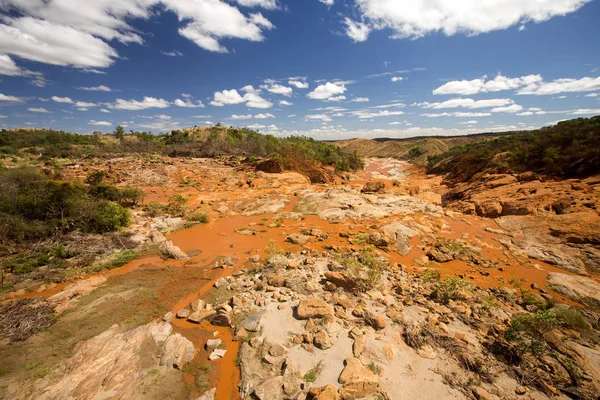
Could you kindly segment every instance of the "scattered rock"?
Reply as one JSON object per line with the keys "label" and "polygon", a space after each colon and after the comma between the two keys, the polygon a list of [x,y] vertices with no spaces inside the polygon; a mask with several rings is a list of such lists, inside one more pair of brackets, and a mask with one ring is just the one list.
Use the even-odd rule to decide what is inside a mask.
{"label": "scattered rock", "polygon": [[195,348],[192,342],[178,333],[176,333],[168,337],[165,342],[162,356],[160,360],[160,365],[171,366],[178,369],[182,368],[184,364],[192,360],[195,354]]}
{"label": "scattered rock", "polygon": [[313,298],[301,300],[298,306],[296,311],[296,315],[298,319],[320,318],[326,318],[331,319],[334,315],[334,310],[332,306],[323,301]]}
{"label": "scattered rock", "polygon": [[339,392],[343,400],[344,399],[359,399],[370,395],[377,391],[379,386],[379,380],[372,372],[363,366],[359,359],[355,358],[349,358],[345,360],[345,366],[338,380],[343,386]]}

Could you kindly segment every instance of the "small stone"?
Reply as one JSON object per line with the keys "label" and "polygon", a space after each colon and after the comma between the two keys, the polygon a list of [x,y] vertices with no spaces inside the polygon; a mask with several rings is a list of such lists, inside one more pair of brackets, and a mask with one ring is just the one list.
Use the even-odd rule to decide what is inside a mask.
{"label": "small stone", "polygon": [[213,310],[200,310],[190,314],[186,319],[190,322],[196,323],[200,323],[216,314],[217,313]]}
{"label": "small stone", "polygon": [[339,400],[340,396],[335,386],[331,384],[323,387],[315,388],[311,388],[307,396],[307,400]]}
{"label": "small stone", "polygon": [[297,308],[297,319],[322,318],[326,318],[331,319],[334,315],[334,310],[332,306],[328,304],[321,300],[312,298],[308,299],[301,300]]}
{"label": "small stone", "polygon": [[192,303],[190,305],[191,310],[194,311],[194,312],[205,308],[206,303],[202,300],[200,299],[199,299],[192,301]]}
{"label": "small stone", "polygon": [[276,357],[280,357],[286,354],[288,351],[284,346],[278,343],[274,343],[269,349],[269,354],[272,356]]}
{"label": "small stone", "polygon": [[262,346],[263,342],[264,342],[264,338],[260,336],[256,336],[258,337],[254,337],[250,340],[250,344],[253,348],[257,348],[261,346]]}
{"label": "small stone", "polygon": [[384,317],[380,315],[372,317],[368,320],[372,327],[377,330],[381,330],[385,328],[386,326],[386,321]]}
{"label": "small stone", "polygon": [[205,347],[208,351],[212,351],[216,349],[222,344],[222,340],[218,338],[219,339],[211,339],[207,340]]}
{"label": "small stone", "polygon": [[225,355],[226,351],[226,349],[215,349],[209,356],[209,360],[212,361],[221,358]]}
{"label": "small stone", "polygon": [[220,278],[214,283],[214,287],[219,288],[223,287],[228,285],[228,283],[226,279],[224,278]]}
{"label": "small stone", "polygon": [[176,315],[177,318],[188,318],[191,313],[192,312],[188,309],[182,309],[178,311]]}
{"label": "small stone", "polygon": [[244,341],[248,338],[249,334],[247,330],[242,327],[243,328],[238,329],[234,338],[235,341]]}
{"label": "small stone", "polygon": [[322,330],[319,330],[314,336],[313,340],[314,346],[322,350],[325,350],[329,348],[333,345],[329,336],[326,331]]}

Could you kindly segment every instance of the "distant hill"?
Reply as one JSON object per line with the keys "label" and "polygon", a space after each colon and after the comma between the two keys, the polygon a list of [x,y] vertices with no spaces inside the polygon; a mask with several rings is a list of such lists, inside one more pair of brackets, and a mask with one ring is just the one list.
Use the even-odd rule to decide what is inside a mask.
{"label": "distant hill", "polygon": [[561,122],[554,126],[502,136],[489,140],[466,144],[454,147],[443,153],[430,156],[428,160],[428,173],[446,174],[448,180],[467,181],[486,173],[505,173],[530,171],[550,176],[563,177],[585,177],[600,173],[600,115],[592,118],[581,118]]}
{"label": "distant hill", "polygon": [[511,133],[485,133],[465,136],[439,137],[424,137],[401,139],[380,138],[376,139],[365,139],[361,138],[337,141],[333,142],[347,152],[351,153],[355,151],[360,155],[364,157],[389,157],[407,160],[419,165],[426,165],[428,156],[440,154],[449,150],[450,148],[493,139],[503,135],[512,134]]}

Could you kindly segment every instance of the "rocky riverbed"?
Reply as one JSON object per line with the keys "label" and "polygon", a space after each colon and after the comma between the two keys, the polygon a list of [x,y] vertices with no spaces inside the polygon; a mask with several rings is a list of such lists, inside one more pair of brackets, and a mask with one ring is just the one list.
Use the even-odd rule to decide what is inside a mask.
{"label": "rocky riverbed", "polygon": [[[481,187],[461,188],[461,203],[450,206],[448,192],[439,177],[425,176],[422,170],[396,160],[370,159],[364,172],[345,176],[333,185],[310,185],[306,177],[296,173],[270,174],[245,170],[227,161],[199,160],[137,169],[127,159],[114,161],[112,167],[123,172],[119,179],[128,184],[144,184],[153,201],[178,193],[186,194],[190,203],[209,210],[211,222],[186,228],[184,220],[137,213],[128,237],[137,247],[153,247],[162,255],[138,259],[121,267],[50,288],[41,286],[26,293],[11,293],[2,304],[30,301],[30,309],[51,306],[57,314],[55,324],[21,342],[0,341],[0,356],[10,361],[0,377],[3,398],[88,399],[96,398],[289,399],[530,399],[565,398],[596,399],[600,389],[600,340],[598,336],[600,285],[597,274],[600,234],[597,211],[588,205],[598,200],[598,188],[590,180],[574,198],[572,208],[557,210],[535,203],[530,213],[477,215],[484,204]],[[531,190],[532,180],[516,177],[501,186],[507,191]],[[564,183],[558,181],[559,189],[569,192]],[[72,170],[73,176],[84,175],[79,169]]]}

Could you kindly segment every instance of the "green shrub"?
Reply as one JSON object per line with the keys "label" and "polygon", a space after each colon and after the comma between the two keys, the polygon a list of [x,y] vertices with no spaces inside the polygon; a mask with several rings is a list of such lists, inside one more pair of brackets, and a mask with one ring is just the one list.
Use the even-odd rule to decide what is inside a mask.
{"label": "green shrub", "polygon": [[95,185],[90,188],[90,193],[94,198],[112,201],[121,201],[122,197],[121,191],[115,186],[110,184],[101,182]]}
{"label": "green shrub", "polygon": [[455,300],[459,298],[462,291],[469,289],[473,286],[469,282],[455,277],[448,277],[439,283],[439,284],[432,294],[432,297],[441,301],[442,303],[447,304],[451,300]]}
{"label": "green shrub", "polygon": [[562,318],[557,314],[555,309],[550,309],[546,310],[542,310],[532,314],[522,314],[513,317],[509,326],[505,332],[505,338],[510,342],[515,343],[516,348],[519,353],[524,354],[530,352],[535,355],[542,354],[546,349],[547,345],[543,338],[545,333],[563,324]]}
{"label": "green shrub", "polygon": [[120,191],[122,192],[120,193],[121,200],[124,204],[135,205],[142,201],[145,195],[144,191],[138,188],[127,187]]}
{"label": "green shrub", "polygon": [[422,277],[423,278],[423,282],[427,283],[428,282],[439,282],[441,278],[441,275],[439,270],[434,268],[430,268],[425,271],[425,272]]}
{"label": "green shrub", "polygon": [[189,221],[203,223],[208,223],[209,221],[209,217],[208,213],[204,212],[195,212],[188,216],[187,218]]}
{"label": "green shrub", "polygon": [[118,230],[128,226],[130,222],[130,213],[117,203],[109,201],[99,201],[95,206],[86,225],[86,230],[90,232],[99,233],[103,233]]}

